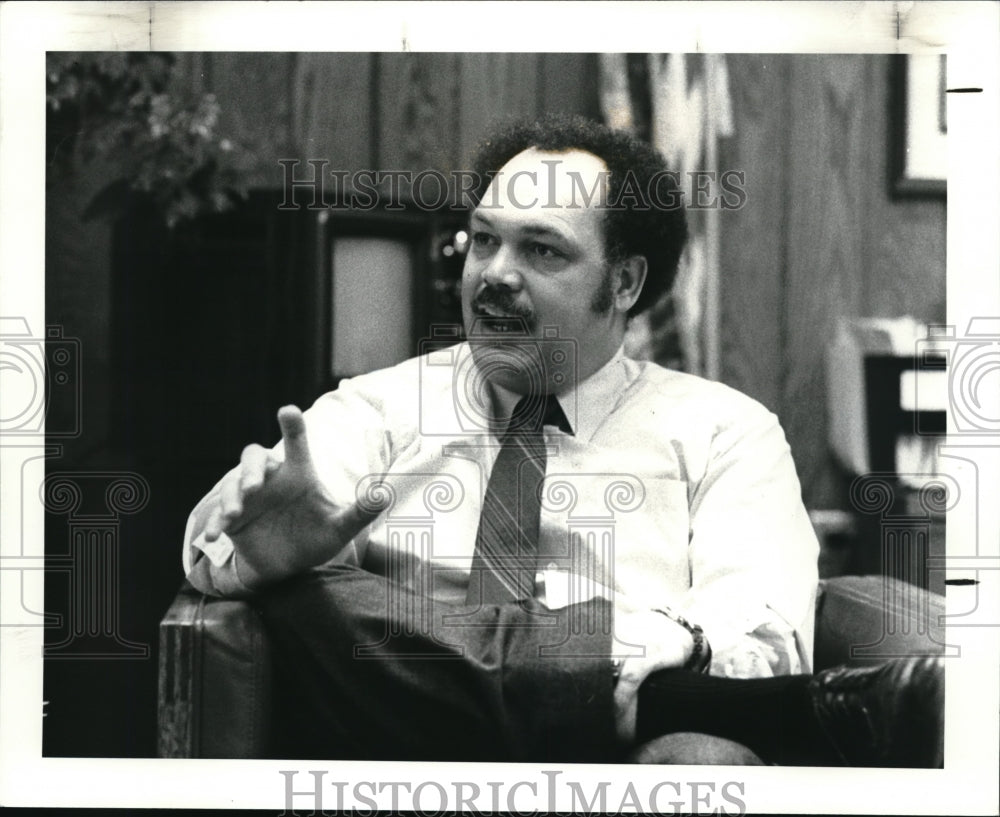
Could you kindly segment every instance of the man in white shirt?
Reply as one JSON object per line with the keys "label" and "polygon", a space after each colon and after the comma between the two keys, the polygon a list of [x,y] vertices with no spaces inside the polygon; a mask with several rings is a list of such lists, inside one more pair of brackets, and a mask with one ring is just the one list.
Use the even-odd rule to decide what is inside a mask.
{"label": "man in white shirt", "polygon": [[[778,762],[835,762],[852,751],[820,721],[802,726],[802,712],[816,712],[817,683],[810,678],[818,545],[802,504],[794,464],[777,419],[761,405],[727,387],[623,356],[626,322],[670,288],[687,233],[677,191],[654,151],[630,137],[578,119],[560,119],[514,128],[484,146],[479,169],[488,184],[470,218],[470,245],[463,278],[463,316],[468,340],[343,383],[304,414],[290,406],[278,412],[283,441],[271,451],[255,445],[190,515],[184,554],[189,580],[208,594],[256,595],[284,650],[281,664],[302,696],[296,735],[304,754],[420,759],[609,760],[674,724],[663,712],[683,708],[684,697],[734,700],[733,736]],[[755,740],[777,724],[788,738],[780,748]],[[702,675],[772,681],[734,687]],[[893,747],[880,746],[878,760],[897,762]]]}

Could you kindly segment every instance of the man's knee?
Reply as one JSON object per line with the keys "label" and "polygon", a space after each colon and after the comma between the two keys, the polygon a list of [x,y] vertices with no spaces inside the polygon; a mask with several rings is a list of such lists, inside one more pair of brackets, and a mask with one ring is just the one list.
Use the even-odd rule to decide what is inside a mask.
{"label": "man's knee", "polygon": [[688,732],[664,735],[639,746],[626,758],[627,762],[646,764],[696,765],[766,765],[755,753],[742,744],[712,735]]}
{"label": "man's knee", "polygon": [[274,635],[292,637],[304,641],[321,640],[331,651],[344,639],[357,644],[367,643],[384,631],[387,618],[388,598],[385,579],[351,566],[320,566],[267,588],[255,600],[267,626]]}

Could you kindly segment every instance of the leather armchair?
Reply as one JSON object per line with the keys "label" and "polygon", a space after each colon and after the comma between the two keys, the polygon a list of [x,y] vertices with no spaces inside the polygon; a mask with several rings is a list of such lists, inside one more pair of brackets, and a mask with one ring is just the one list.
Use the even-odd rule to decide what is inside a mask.
{"label": "leather armchair", "polygon": [[[273,755],[271,649],[259,613],[248,602],[207,597],[185,583],[159,626],[158,753],[161,758],[259,758]],[[931,654],[943,652],[944,597],[894,579],[880,576],[849,576],[821,581],[817,598],[814,663],[815,671],[842,664],[878,663],[894,656]],[[704,759],[696,752],[675,760],[661,755],[650,762],[740,762],[741,747],[736,744],[735,760]],[[692,736],[685,736],[675,745],[689,748]]]}

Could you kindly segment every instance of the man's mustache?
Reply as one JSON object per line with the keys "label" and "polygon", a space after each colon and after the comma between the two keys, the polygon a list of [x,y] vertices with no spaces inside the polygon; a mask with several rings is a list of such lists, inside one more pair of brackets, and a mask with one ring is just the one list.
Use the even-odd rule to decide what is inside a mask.
{"label": "man's mustache", "polygon": [[493,312],[499,312],[508,317],[520,317],[530,324],[534,316],[533,310],[519,304],[511,293],[503,290],[484,289],[473,298],[473,310],[489,310]]}

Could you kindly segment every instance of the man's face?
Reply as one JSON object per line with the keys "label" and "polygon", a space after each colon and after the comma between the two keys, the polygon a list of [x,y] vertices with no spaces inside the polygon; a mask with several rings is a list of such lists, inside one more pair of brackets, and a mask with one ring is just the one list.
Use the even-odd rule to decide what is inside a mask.
{"label": "man's face", "polygon": [[[539,365],[544,366],[542,389],[556,393],[571,384],[548,364],[557,346],[573,357],[574,370],[570,375],[583,379],[607,362],[621,343],[625,316],[614,308],[614,281],[605,256],[603,223],[598,198],[585,207],[586,195],[607,171],[604,161],[585,151],[549,152],[530,148],[511,159],[495,178],[470,220],[470,246],[464,268],[462,298],[465,329],[477,359],[490,380],[521,394],[539,388]],[[559,341],[551,340],[556,329]],[[532,341],[525,343],[525,331]]]}

